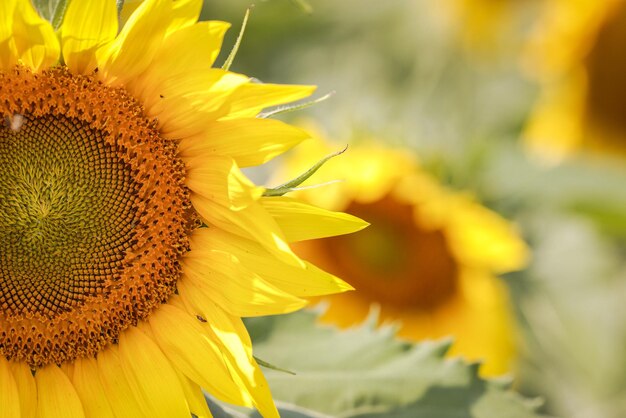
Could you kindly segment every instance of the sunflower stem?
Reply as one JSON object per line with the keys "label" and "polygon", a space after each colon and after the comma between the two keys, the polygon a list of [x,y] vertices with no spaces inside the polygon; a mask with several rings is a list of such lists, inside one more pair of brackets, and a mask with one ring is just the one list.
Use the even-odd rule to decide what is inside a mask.
{"label": "sunflower stem", "polygon": [[[263,196],[269,197],[282,196],[289,192],[290,192],[302,189],[305,187],[299,188],[300,185],[309,178],[328,161],[334,157],[342,154],[347,150],[348,146],[346,145],[343,149],[334,153],[328,155],[317,162],[313,166],[296,178],[289,181],[274,188],[267,188],[263,194]],[[337,180],[324,183],[324,185],[337,182]],[[318,185],[312,187],[320,187]]]}
{"label": "sunflower stem", "polygon": [[250,13],[254,5],[251,5],[246,11],[239,34],[233,47],[222,67],[223,70],[228,71],[230,68],[235,58],[239,48],[246,28]]}

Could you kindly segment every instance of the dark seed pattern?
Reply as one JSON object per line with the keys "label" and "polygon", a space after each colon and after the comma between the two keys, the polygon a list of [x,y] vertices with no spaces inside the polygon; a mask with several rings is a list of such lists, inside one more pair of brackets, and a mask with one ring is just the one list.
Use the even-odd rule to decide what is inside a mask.
{"label": "dark seed pattern", "polygon": [[160,136],[155,123],[145,117],[142,107],[122,89],[106,86],[93,76],[76,76],[59,67],[36,74],[24,68],[0,74],[0,254],[0,351],[6,358],[26,361],[33,369],[51,363],[60,364],[80,357],[91,356],[117,340],[123,330],[145,318],[174,292],[181,273],[180,258],[189,248],[188,237],[196,222],[185,183],[184,165],[176,156],[176,143]]}

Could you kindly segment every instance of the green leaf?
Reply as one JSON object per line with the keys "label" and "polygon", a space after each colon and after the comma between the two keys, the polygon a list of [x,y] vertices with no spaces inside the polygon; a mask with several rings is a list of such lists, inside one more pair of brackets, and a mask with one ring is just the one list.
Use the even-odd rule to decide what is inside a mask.
{"label": "green leaf", "polygon": [[267,369],[265,373],[276,399],[324,414],[346,418],[377,418],[387,417],[406,418],[421,417],[532,418],[540,416],[534,411],[539,405],[537,400],[528,400],[511,391],[507,383],[482,380],[477,375],[478,364],[468,364],[458,359],[443,359],[451,343],[450,341],[411,343],[396,340],[394,328],[386,327],[376,329],[372,320],[361,326],[342,331],[316,324],[316,315],[310,312],[301,312],[289,315],[247,319],[246,323],[252,337],[256,354],[296,373],[295,377]]}
{"label": "green leaf", "polygon": [[[206,399],[210,410],[214,418],[262,418],[260,414],[257,411],[245,410],[241,408],[235,408],[220,404],[216,400],[207,395]],[[276,402],[281,418],[333,418],[333,417],[283,402]]]}
{"label": "green leaf", "polygon": [[68,5],[70,0],[33,0],[33,4],[41,16],[50,22],[55,30],[58,30],[61,26]]}

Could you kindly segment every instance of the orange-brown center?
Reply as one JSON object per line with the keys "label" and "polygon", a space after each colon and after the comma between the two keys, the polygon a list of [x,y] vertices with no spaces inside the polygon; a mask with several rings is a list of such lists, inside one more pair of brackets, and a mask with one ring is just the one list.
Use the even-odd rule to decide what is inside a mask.
{"label": "orange-brown center", "polygon": [[457,285],[457,266],[448,248],[445,236],[440,230],[428,231],[417,227],[413,214],[413,208],[388,196],[374,203],[368,204],[352,203],[346,211],[367,221],[372,225],[358,233],[330,238],[305,244],[313,257],[321,256],[320,264],[355,287],[357,292],[368,297],[371,301],[403,308],[422,310],[431,310],[446,301],[455,293]]}
{"label": "orange-brown center", "polygon": [[107,87],[92,76],[75,76],[62,69],[51,69],[35,75],[22,67],[0,75],[0,257],[0,351],[6,358],[26,361],[33,367],[73,360],[78,357],[95,354],[109,344],[117,342],[120,332],[148,316],[155,307],[165,302],[174,291],[180,274],[179,257],[188,250],[188,234],[195,224],[187,189],[184,184],[184,165],[175,157],[176,144],[160,136],[154,122],[146,119],[140,105],[123,90]]}
{"label": "orange-brown center", "polygon": [[586,63],[589,78],[588,111],[593,120],[605,125],[618,132],[626,135],[626,120],[625,116],[626,102],[626,57],[623,51],[623,47],[626,42],[626,6],[620,5],[616,11],[601,27],[594,44],[587,58]]}

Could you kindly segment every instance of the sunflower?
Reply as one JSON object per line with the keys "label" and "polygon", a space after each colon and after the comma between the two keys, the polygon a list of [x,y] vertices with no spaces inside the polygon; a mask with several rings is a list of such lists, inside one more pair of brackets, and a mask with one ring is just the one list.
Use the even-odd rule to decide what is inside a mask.
{"label": "sunflower", "polygon": [[119,31],[115,0],[71,1],[57,33],[27,0],[0,1],[0,333],[0,416],[5,417],[179,417],[210,417],[201,388],[227,403],[257,408],[264,417],[278,417],[267,383],[253,357],[251,343],[240,317],[286,313],[304,307],[306,297],[350,290],[346,283],[300,259],[290,250],[282,229],[295,229],[305,236],[312,233],[296,212],[306,207],[308,220],[319,222],[331,233],[359,230],[365,224],[353,217],[286,200],[274,201],[272,214],[264,208],[264,190],[245,177],[238,167],[262,164],[308,137],[303,131],[275,120],[256,118],[261,109],[309,96],[314,89],[308,86],[261,84],[242,75],[212,67],[229,24],[217,21],[197,22],[202,0],[147,0],[139,5]]}
{"label": "sunflower", "polygon": [[622,55],[622,47],[626,39],[626,2],[619,0],[599,1],[589,0],[556,0],[545,4],[542,16],[535,29],[529,43],[525,63],[528,70],[540,82],[541,94],[528,123],[524,136],[530,149],[549,160],[557,161],[580,150],[588,150],[621,155],[626,155],[626,120],[623,115],[623,110],[626,105],[626,61]]}
{"label": "sunflower", "polygon": [[[292,234],[291,239],[303,241],[294,247],[297,253],[312,260],[325,269],[339,275],[357,289],[353,293],[322,298],[329,306],[321,320],[345,327],[361,322],[368,316],[372,305],[379,305],[381,322],[394,321],[400,323],[399,336],[415,340],[453,335],[455,340],[450,353],[472,359],[485,359],[481,371],[485,375],[497,375],[510,371],[514,352],[514,327],[506,288],[495,275],[524,267],[528,256],[527,249],[510,224],[493,212],[473,201],[469,195],[450,192],[421,170],[406,150],[389,149],[373,145],[349,148],[340,165],[331,161],[320,170],[317,181],[343,180],[323,187],[325,192],[320,194],[316,188],[301,190],[299,197],[328,209],[345,211],[369,222],[370,226],[355,236],[335,237],[314,241]],[[312,140],[293,151],[284,171],[291,172],[301,170],[308,159],[328,152],[328,145],[318,140]]]}

